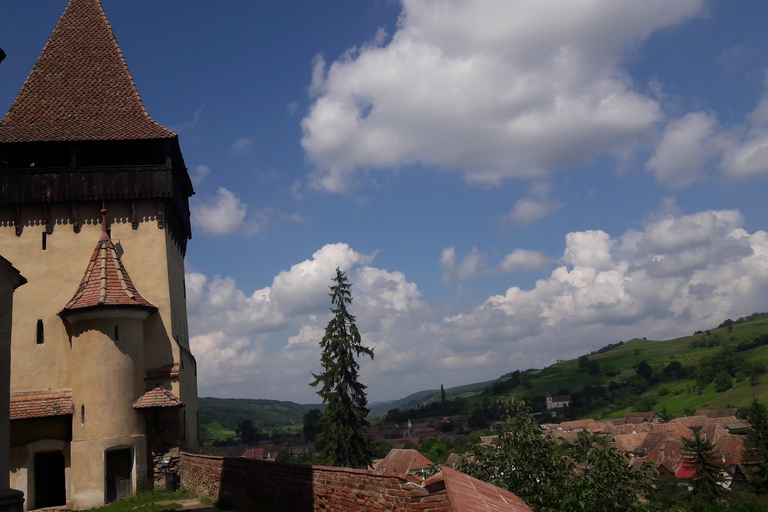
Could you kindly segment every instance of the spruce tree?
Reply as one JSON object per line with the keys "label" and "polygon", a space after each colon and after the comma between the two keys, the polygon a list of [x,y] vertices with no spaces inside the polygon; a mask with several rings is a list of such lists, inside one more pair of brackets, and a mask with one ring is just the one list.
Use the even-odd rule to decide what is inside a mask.
{"label": "spruce tree", "polygon": [[746,418],[752,428],[748,434],[745,443],[745,451],[742,458],[748,473],[750,486],[757,494],[768,494],[768,411],[765,406],[753,398],[752,406],[747,410]]}
{"label": "spruce tree", "polygon": [[692,428],[694,436],[690,439],[682,438],[683,445],[682,450],[684,466],[694,472],[689,481],[693,488],[693,494],[709,500],[715,499],[723,495],[724,489],[720,484],[722,480],[720,474],[725,471],[726,467],[721,461],[721,456],[715,451],[715,446],[702,435],[700,426]]}
{"label": "spruce tree", "polygon": [[364,427],[369,425],[366,418],[369,411],[365,391],[366,387],[358,381],[359,365],[355,359],[361,355],[369,355],[373,360],[373,350],[362,345],[361,336],[355,324],[355,318],[346,308],[352,301],[351,286],[344,272],[337,268],[334,285],[330,286],[333,318],[329,321],[320,345],[322,351],[320,361],[324,371],[318,375],[312,374],[315,380],[310,384],[314,387],[321,386],[317,392],[326,407],[320,419],[321,433],[317,441],[322,456],[329,465],[365,469],[371,464],[374,456],[371,439]]}

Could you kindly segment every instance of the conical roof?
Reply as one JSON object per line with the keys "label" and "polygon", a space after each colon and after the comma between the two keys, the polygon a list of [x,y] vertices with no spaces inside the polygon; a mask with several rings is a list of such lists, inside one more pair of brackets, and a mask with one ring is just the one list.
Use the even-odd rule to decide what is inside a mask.
{"label": "conical roof", "polygon": [[99,0],[70,0],[66,8],[10,110],[0,122],[0,143],[53,141],[153,139],[177,137],[175,133],[155,122],[146,111]]}
{"label": "conical roof", "polygon": [[[82,279],[75,294],[60,313],[64,314],[87,308],[104,307],[135,307],[156,310],[155,306],[141,296],[137,290],[121,261],[114,244],[105,228],[101,237],[95,248]],[[106,211],[102,210],[105,217]]]}

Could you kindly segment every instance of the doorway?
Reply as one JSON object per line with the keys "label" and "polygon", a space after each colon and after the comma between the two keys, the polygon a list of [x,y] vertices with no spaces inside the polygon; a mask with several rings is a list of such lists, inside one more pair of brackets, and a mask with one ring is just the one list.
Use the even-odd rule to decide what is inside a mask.
{"label": "doorway", "polygon": [[106,503],[110,503],[119,499],[127,497],[132,495],[132,480],[133,458],[132,450],[129,448],[110,450],[105,453],[106,477],[105,487],[106,495]]}
{"label": "doorway", "polygon": [[63,451],[53,451],[51,452],[39,452],[35,454],[34,463],[34,504],[35,508],[41,508],[66,505],[65,462]]}

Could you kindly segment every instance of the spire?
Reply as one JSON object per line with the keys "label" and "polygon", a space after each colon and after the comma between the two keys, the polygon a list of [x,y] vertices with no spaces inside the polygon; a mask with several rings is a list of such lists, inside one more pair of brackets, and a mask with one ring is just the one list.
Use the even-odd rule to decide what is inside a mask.
{"label": "spire", "polygon": [[120,140],[174,138],[176,134],[152,120],[146,111],[99,0],[70,0],[66,8],[10,110],[0,122],[0,143],[19,142],[93,140]]}
{"label": "spire", "polygon": [[59,315],[87,308],[102,307],[120,307],[131,306],[154,310],[158,309],[141,296],[133,284],[117,253],[116,249],[107,230],[106,209],[102,209],[102,235],[94,250],[84,275],[73,298],[66,305]]}

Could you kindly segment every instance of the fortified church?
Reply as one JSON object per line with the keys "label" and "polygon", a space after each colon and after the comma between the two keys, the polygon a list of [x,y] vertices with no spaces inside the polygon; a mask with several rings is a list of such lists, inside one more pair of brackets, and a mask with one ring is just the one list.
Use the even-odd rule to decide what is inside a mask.
{"label": "fortified church", "polygon": [[99,0],[70,1],[11,108],[0,123],[0,252],[28,281],[15,292],[12,322],[10,430],[10,487],[25,492],[26,510],[65,505],[75,509],[90,508],[149,487],[161,477],[160,464],[164,456],[198,448],[196,362],[189,348],[183,264],[187,241],[191,237],[188,198],[194,193],[175,133],[155,122],[146,111]]}

